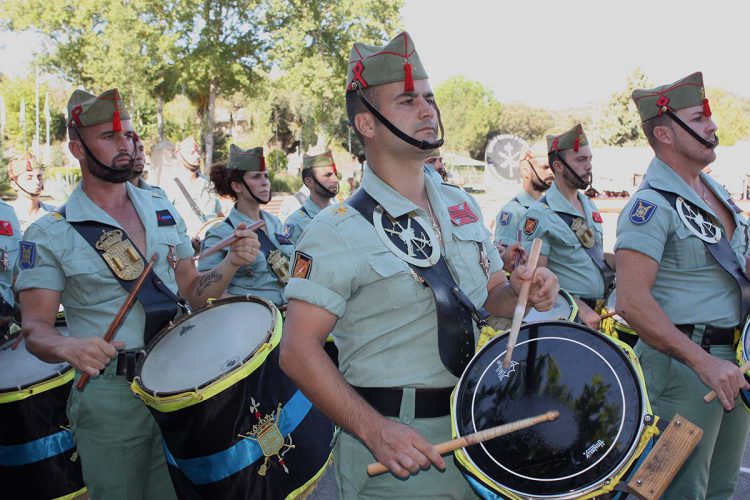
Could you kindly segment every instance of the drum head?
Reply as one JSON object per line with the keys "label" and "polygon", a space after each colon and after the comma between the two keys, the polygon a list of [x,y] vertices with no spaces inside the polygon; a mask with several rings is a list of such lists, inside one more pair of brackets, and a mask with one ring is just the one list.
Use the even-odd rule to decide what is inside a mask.
{"label": "drum head", "polygon": [[218,301],[193,313],[182,317],[169,329],[160,333],[151,346],[142,364],[139,376],[144,388],[155,394],[179,393],[204,387],[223,375],[241,366],[269,336],[275,324],[275,311],[261,300],[247,300],[243,296]]}
{"label": "drum head", "polygon": [[4,344],[0,349],[0,393],[20,390],[36,384],[56,377],[72,367],[66,363],[46,363],[27,351],[24,338],[15,351],[11,349],[15,339]]}
{"label": "drum head", "polygon": [[523,496],[537,497],[562,495],[593,490],[625,465],[635,451],[642,428],[646,407],[645,392],[633,364],[624,352],[604,336],[582,325],[556,321],[524,325],[520,331],[511,366],[507,371],[502,368],[508,334],[494,338],[478,353],[465,370],[454,396],[453,418],[458,434],[463,435],[554,410],[561,412],[559,419],[467,448],[463,452],[475,469],[491,480],[499,491],[506,489]]}
{"label": "drum head", "polygon": [[524,318],[524,323],[528,323],[552,320],[570,320],[572,313],[572,307],[563,291],[559,292],[556,303],[550,310],[542,312],[537,311],[535,308],[531,308]]}

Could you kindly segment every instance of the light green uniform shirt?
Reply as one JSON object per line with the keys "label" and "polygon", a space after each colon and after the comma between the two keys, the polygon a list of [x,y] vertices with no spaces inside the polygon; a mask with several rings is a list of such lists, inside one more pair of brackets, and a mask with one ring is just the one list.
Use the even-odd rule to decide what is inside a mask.
{"label": "light green uniform shirt", "polygon": [[[642,253],[659,263],[658,273],[651,292],[667,316],[676,324],[705,324],[717,327],[733,327],[740,323],[739,308],[740,295],[735,280],[715,262],[702,241],[685,226],[676,210],[656,191],[647,189],[636,192],[623,210],[618,220],[616,250],[629,249]],[[711,214],[716,222],[721,224],[715,213],[676,172],[658,158],[653,158],[644,178],[655,188],[676,193],[690,203],[701,208]],[[748,252],[748,224],[742,214],[737,214],[727,201],[730,197],[726,190],[707,175],[700,173],[701,178],[734,217],[737,226],[730,243],[741,266],[745,267],[745,256]],[[652,205],[649,216],[643,217],[643,208]]]}
{"label": "light green uniform shirt", "polygon": [[[556,212],[567,213],[578,217],[585,216],[587,226],[593,229],[597,245],[603,246],[603,231],[601,223],[595,222],[592,215],[599,212],[593,201],[579,191],[578,198],[584,208],[585,214],[578,213],[571,203],[562,196],[555,182],[546,193],[547,205],[538,201],[533,203],[526,212],[522,234],[525,248],[529,250],[533,239],[541,238],[543,242],[541,254],[548,258],[547,267],[557,275],[560,287],[570,293],[586,299],[601,299],[605,293],[605,283],[601,273],[588,254],[576,235]],[[528,231],[534,224],[536,220],[534,231]]]}
{"label": "light green uniform shirt", "polygon": [[508,246],[515,242],[517,239],[518,230],[521,229],[525,214],[528,208],[536,201],[529,193],[522,189],[518,194],[505,205],[501,209],[496,218],[494,240],[495,244],[502,244]]}
{"label": "light green uniform shirt", "polygon": [[322,210],[309,196],[300,208],[290,215],[285,222],[285,232],[289,234],[289,238],[293,245],[295,246],[303,232],[308,226],[313,219]]}
{"label": "light green uniform shirt", "polygon": [[[264,255],[261,251],[252,265],[239,267],[226,292],[232,295],[254,295],[270,301],[277,305],[283,305],[286,301],[283,294],[284,287],[272,272]],[[230,212],[228,218],[232,222],[233,227],[225,222],[218,222],[209,229],[202,243],[202,249],[208,249],[231,234],[243,222],[249,226],[256,221],[238,210],[235,205]],[[292,245],[279,243],[279,238],[284,239],[283,225],[278,218],[261,209],[260,213],[265,225],[264,230],[273,244],[289,259],[293,251]],[[212,269],[225,258],[229,250],[226,248],[198,261],[198,267],[200,271]]]}
{"label": "light green uniform shirt", "polygon": [[[307,279],[292,277],[286,289],[286,298],[301,300],[325,309],[339,318],[332,333],[339,352],[339,367],[346,380],[352,385],[366,387],[452,387],[458,380],[443,365],[439,356],[435,302],[432,291],[419,283],[408,265],[389,250],[378,236],[373,226],[355,209],[344,203],[326,208],[312,222],[299,241],[296,250],[310,256],[311,266]],[[481,211],[473,198],[459,188],[444,184],[430,176],[425,176],[425,185],[432,209],[439,222],[444,243],[444,258],[457,284],[476,306],[482,306],[487,298],[488,274],[501,270],[502,263],[481,218]],[[427,219],[426,213],[386,184],[368,168],[363,174],[362,187],[394,218],[413,211]],[[478,217],[476,222],[456,225],[450,220],[448,207],[465,204]],[[489,268],[487,273],[482,266],[483,262]]]}
{"label": "light green uniform shirt", "polygon": [[148,191],[152,191],[155,192],[161,196],[168,199],[168,195],[166,193],[161,187],[147,183],[143,178],[139,178],[138,188]]}
{"label": "light green uniform shirt", "polygon": [[15,268],[19,251],[19,244],[22,234],[22,230],[18,219],[12,207],[4,201],[0,200],[0,294],[5,301],[12,307],[15,302],[12,287]]}
{"label": "light green uniform shirt", "polygon": [[[35,288],[49,289],[61,292],[61,302],[65,309],[67,325],[71,336],[80,337],[102,336],[128,294],[115,277],[99,253],[66,221],[98,221],[121,229],[120,224],[90,200],[79,184],[65,204],[66,220],[57,212],[48,213],[30,225],[24,235],[24,241],[33,243],[35,251],[29,267],[25,268],[22,259],[16,285],[18,291]],[[139,189],[127,182],[127,193],[146,231],[146,247],[144,255],[147,259],[155,253],[159,255],[153,270],[172,291],[177,292],[174,270],[169,262],[170,254],[179,260],[193,256],[193,250],[185,231],[184,222],[168,200],[157,194]],[[145,316],[142,305],[137,300],[117,332],[116,340],[125,342],[127,350],[143,347]],[[158,226],[157,212],[168,210],[176,224]]]}

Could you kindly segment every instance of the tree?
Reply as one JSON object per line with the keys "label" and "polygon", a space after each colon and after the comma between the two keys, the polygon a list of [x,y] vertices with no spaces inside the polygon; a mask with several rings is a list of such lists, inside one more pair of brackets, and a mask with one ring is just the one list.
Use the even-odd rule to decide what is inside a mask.
{"label": "tree", "polygon": [[501,114],[501,105],[495,99],[491,91],[478,82],[467,80],[462,76],[457,76],[441,83],[435,90],[436,100],[440,108],[442,120],[445,127],[446,149],[459,152],[467,153],[474,158],[482,158],[488,138],[490,132],[498,129],[499,118]]}
{"label": "tree", "polygon": [[542,109],[529,107],[521,104],[513,103],[511,104],[504,104],[497,125],[497,132],[512,134],[522,137],[530,143],[535,142],[543,138],[545,133],[555,125],[555,121],[552,115],[547,111]]}
{"label": "tree", "polygon": [[714,88],[710,88],[706,90],[706,95],[709,99],[714,121],[718,127],[718,135],[722,145],[729,146],[734,144],[739,140],[747,139],[750,132],[750,99],[742,98],[728,91]]}
{"label": "tree", "polygon": [[641,146],[647,144],[641,129],[641,121],[636,107],[631,98],[633,90],[640,88],[649,88],[650,86],[644,73],[640,68],[636,68],[627,77],[625,88],[618,92],[613,93],[609,101],[604,107],[594,124],[593,143],[613,146]]}

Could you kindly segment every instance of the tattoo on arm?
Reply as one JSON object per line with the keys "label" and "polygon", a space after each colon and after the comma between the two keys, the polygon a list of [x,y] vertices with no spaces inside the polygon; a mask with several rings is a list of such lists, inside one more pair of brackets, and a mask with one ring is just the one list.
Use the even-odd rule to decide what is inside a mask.
{"label": "tattoo on arm", "polygon": [[195,292],[196,296],[201,296],[204,291],[213,284],[219,281],[224,277],[219,271],[213,270],[205,274],[200,277],[198,285]]}

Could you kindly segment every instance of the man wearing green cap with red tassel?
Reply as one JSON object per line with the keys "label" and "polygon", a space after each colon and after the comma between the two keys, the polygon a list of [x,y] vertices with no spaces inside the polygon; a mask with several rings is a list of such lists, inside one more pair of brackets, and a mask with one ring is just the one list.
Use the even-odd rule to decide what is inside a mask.
{"label": "man wearing green cap with red tassel", "polygon": [[[408,32],[400,34],[384,47],[355,43],[350,56],[346,100],[350,123],[364,146],[368,167],[363,174],[362,185],[345,203],[326,208],[312,221],[296,246],[291,278],[285,292],[289,301],[281,352],[281,365],[312,402],[342,427],[333,452],[341,498],[471,498],[475,497],[452,461],[441,458],[432,445],[450,439],[450,393],[475,350],[478,327],[488,312],[505,317],[512,315],[522,279],[532,279],[530,302],[545,310],[553,305],[558,289],[556,279],[547,269],[538,269],[534,275],[524,266],[512,273],[509,284],[476,202],[462,190],[424,172],[425,161],[442,143],[439,112],[424,69]],[[331,333],[339,352],[339,370],[329,359],[322,346]],[[393,474],[368,478],[366,465],[377,460],[385,464]]]}
{"label": "man wearing green cap with red tassel", "polygon": [[[661,418],[671,419],[677,412],[703,429],[702,439],[666,492],[665,498],[698,499],[732,499],[750,426],[750,416],[737,395],[750,387],[734,359],[739,332],[750,305],[750,284],[744,271],[748,249],[748,225],[729,193],[702,170],[716,159],[717,131],[705,93],[702,75],[698,72],[673,83],[655,88],[635,90],[632,96],[640,114],[643,130],[656,156],[648,167],[643,183],[622,211],[618,221],[616,252],[617,268],[617,310],[639,334],[640,340],[636,346],[654,412]],[[706,405],[702,397],[712,389],[718,394],[718,400]]]}

